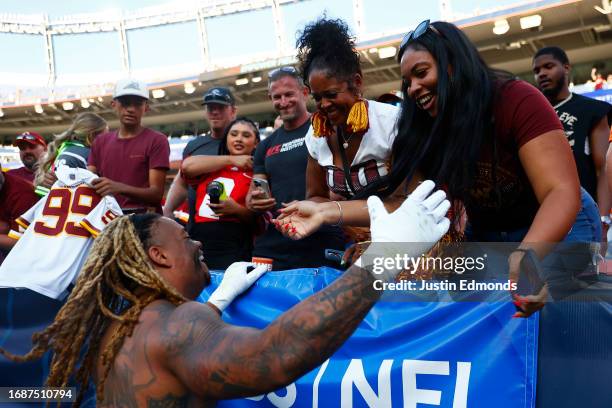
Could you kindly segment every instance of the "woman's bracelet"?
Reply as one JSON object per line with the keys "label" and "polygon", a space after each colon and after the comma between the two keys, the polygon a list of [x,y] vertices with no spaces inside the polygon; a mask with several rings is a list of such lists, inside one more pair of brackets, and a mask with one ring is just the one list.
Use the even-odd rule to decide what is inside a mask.
{"label": "woman's bracelet", "polygon": [[332,201],[337,205],[339,212],[339,216],[338,221],[334,224],[333,224],[330,226],[338,227],[342,225],[343,223],[343,213],[342,208],[339,202],[337,201]]}

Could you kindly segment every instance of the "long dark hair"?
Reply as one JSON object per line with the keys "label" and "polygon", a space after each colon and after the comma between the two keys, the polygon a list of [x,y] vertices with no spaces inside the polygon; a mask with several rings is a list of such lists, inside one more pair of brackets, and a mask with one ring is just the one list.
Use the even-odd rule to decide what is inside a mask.
{"label": "long dark hair", "polygon": [[[255,134],[255,137],[258,142],[260,141],[260,134],[259,129],[256,123],[252,120],[246,117],[238,117],[229,124],[226,128],[223,136],[220,142],[218,153],[220,155],[230,155],[229,151],[227,147],[227,139],[232,127],[237,123],[245,123],[251,126]],[[252,154],[255,152],[253,150]]]}
{"label": "long dark hair", "polygon": [[[426,32],[408,44],[405,48],[428,51],[436,62],[438,74],[437,93],[438,113],[434,119],[425,111],[417,107],[415,101],[408,96],[406,83],[401,84],[404,98],[398,125],[398,134],[392,148],[392,166],[387,177],[360,194],[361,198],[377,191],[379,195],[386,196],[392,193],[404,180],[413,178],[417,172],[424,177],[435,181],[437,185],[444,186],[452,199],[469,200],[467,192],[473,183],[477,161],[481,154],[483,144],[493,133],[493,118],[492,105],[499,83],[512,79],[511,74],[489,68],[472,43],[455,25],[444,22],[434,22]],[[493,151],[496,145],[491,137]]]}

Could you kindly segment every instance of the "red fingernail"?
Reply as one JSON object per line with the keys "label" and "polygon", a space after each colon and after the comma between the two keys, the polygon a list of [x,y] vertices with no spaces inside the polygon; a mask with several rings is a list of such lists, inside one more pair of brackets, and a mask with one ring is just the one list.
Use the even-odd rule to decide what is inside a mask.
{"label": "red fingernail", "polygon": [[517,312],[511,317],[514,318],[519,318],[523,316],[518,312]]}
{"label": "red fingernail", "polygon": [[517,302],[516,300],[512,302],[515,306],[520,307],[522,306],[522,302],[518,301]]}

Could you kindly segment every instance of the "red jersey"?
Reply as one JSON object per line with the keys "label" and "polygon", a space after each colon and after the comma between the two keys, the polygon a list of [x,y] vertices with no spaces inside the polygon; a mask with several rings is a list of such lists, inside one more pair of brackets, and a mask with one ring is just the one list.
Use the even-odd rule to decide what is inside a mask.
{"label": "red jersey", "polygon": [[[219,221],[220,219],[208,205],[210,202],[210,198],[206,191],[208,185],[213,181],[217,181],[222,183],[224,187],[224,192],[221,197],[222,200],[227,197],[231,197],[239,204],[245,206],[245,201],[249,188],[252,177],[252,171],[244,171],[243,169],[230,165],[208,175],[197,185],[196,192],[196,205],[195,222],[198,223]],[[224,217],[220,220],[239,222],[238,218],[232,217]]]}

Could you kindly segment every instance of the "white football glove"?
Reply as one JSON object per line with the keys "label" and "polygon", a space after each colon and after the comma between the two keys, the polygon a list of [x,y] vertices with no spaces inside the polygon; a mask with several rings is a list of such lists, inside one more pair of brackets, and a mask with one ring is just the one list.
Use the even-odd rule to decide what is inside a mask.
{"label": "white football glove", "polygon": [[[233,300],[252,286],[254,282],[258,280],[267,270],[267,265],[259,265],[249,262],[235,262],[228,267],[224,274],[222,281],[219,286],[211,295],[208,301],[222,312]],[[252,271],[247,274],[247,267],[255,267]]]}
{"label": "white football glove", "polygon": [[[355,265],[359,266],[363,265],[372,266],[375,257],[396,258],[396,255],[412,257],[416,258],[427,252],[449,229],[450,222],[445,216],[450,207],[450,203],[447,199],[444,191],[438,190],[431,194],[435,187],[435,182],[428,180],[420,184],[408,197],[397,210],[391,213],[387,212],[381,200],[375,196],[369,197],[367,201],[370,218],[371,239],[372,243]],[[403,268],[385,268],[384,273],[374,273],[376,279],[392,281]]]}

